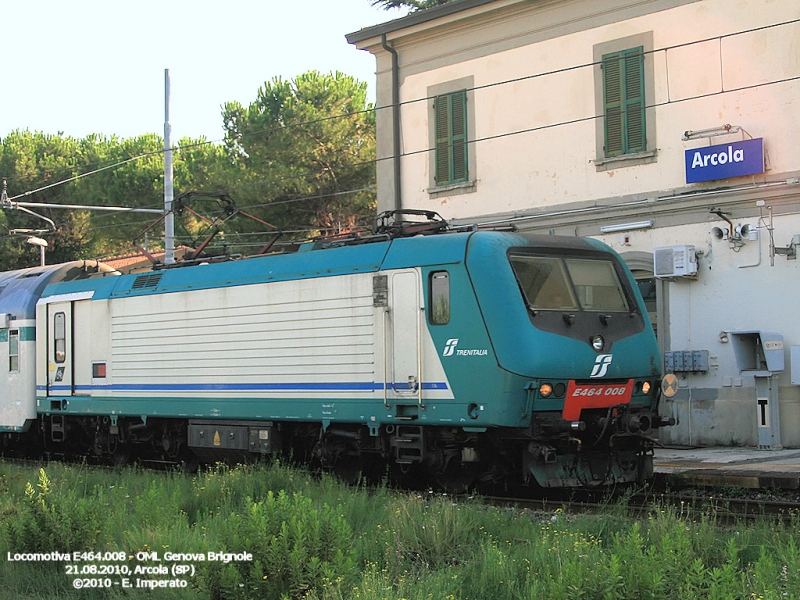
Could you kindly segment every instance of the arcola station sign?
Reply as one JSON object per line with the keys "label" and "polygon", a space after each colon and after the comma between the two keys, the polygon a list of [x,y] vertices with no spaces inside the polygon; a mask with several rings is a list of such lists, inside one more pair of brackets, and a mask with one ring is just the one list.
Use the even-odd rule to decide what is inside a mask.
{"label": "arcola station sign", "polygon": [[685,151],[686,183],[695,183],[737,177],[764,173],[763,138],[757,138],[725,144],[693,149]]}

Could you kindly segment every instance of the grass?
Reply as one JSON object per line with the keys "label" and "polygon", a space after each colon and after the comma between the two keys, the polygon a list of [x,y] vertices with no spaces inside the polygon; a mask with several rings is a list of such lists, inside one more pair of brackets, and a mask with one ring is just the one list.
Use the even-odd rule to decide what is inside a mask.
{"label": "grass", "polygon": [[[632,521],[613,503],[602,515],[546,514],[486,507],[479,500],[463,501],[440,495],[398,493],[386,487],[372,488],[349,487],[326,475],[317,476],[278,462],[269,465],[217,466],[193,475],[128,468],[116,471],[55,462],[40,468],[0,463],[0,571],[4,599],[153,598],[262,599],[305,598],[309,600],[374,599],[569,599],[688,598],[761,600],[800,598],[800,520],[780,526],[770,521],[740,527],[718,526],[711,515],[692,521],[678,509],[655,506],[646,517]],[[74,563],[9,561],[7,553],[67,551],[124,551],[133,558],[122,564],[129,569],[159,564],[136,560],[136,553],[251,553],[251,561],[181,561],[195,567],[194,573],[182,577],[188,588],[150,591],[136,588],[72,589]],[[173,580],[172,575],[131,575],[142,579]],[[104,562],[88,561],[89,569]]]}

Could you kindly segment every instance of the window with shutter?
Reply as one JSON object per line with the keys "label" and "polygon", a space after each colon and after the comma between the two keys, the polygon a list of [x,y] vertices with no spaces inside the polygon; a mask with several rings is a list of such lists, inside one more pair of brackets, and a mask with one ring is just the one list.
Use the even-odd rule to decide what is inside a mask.
{"label": "window with shutter", "polygon": [[630,153],[643,152],[646,148],[644,58],[643,46],[604,55],[602,59],[603,81],[603,97],[605,124],[605,157],[611,157]]}
{"label": "window with shutter", "polygon": [[434,103],[435,125],[435,154],[436,172],[435,179],[436,185],[443,185],[468,181],[468,175],[467,100],[466,89],[455,92],[436,96]]}

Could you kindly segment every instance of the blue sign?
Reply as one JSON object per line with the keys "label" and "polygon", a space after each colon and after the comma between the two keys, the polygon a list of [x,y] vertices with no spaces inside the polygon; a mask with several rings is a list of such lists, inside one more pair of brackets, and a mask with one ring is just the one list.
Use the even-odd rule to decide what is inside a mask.
{"label": "blue sign", "polygon": [[694,183],[764,173],[763,138],[757,138],[718,145],[693,149],[685,151],[686,177],[686,183]]}

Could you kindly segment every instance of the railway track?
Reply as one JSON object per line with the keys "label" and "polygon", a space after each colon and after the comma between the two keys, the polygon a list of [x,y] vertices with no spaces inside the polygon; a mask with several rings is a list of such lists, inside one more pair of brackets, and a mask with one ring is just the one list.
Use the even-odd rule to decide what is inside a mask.
{"label": "railway track", "polygon": [[[480,496],[486,505],[501,507],[510,507],[540,513],[593,514],[617,511],[633,518],[643,518],[655,511],[669,510],[680,517],[692,520],[704,518],[711,519],[722,525],[766,519],[785,523],[800,522],[800,495],[793,500],[787,499],[741,497],[727,495],[716,488],[705,488],[702,493],[669,492],[658,489],[649,489],[638,492],[625,492],[610,495],[606,492],[554,491],[550,493],[541,493],[534,497],[524,497],[519,489],[508,494]],[[1,457],[3,463],[27,467],[45,466],[49,460],[14,457]],[[86,461],[84,457],[67,460],[60,456],[61,462],[83,463],[94,469],[116,469],[111,466],[93,461]],[[160,464],[155,461],[140,462],[141,467],[153,469],[176,468],[174,464]],[[418,493],[422,490],[410,490]]]}
{"label": "railway track", "polygon": [[613,511],[621,511],[634,518],[643,518],[654,511],[671,510],[676,515],[693,520],[708,518],[723,525],[767,519],[787,523],[800,522],[800,503],[794,501],[716,496],[712,494],[704,496],[663,493],[637,493],[616,498],[605,497],[599,500],[588,498],[527,498],[496,496],[484,496],[485,503],[494,506],[513,507],[525,510],[553,513],[559,510],[566,514],[588,514]]}

